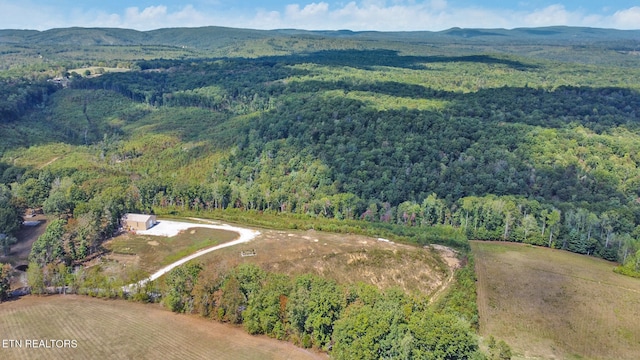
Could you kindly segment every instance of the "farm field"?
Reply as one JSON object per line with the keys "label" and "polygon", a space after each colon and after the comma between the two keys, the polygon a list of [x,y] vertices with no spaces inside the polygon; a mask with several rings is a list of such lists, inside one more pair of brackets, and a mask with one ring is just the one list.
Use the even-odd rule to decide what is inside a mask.
{"label": "farm field", "polygon": [[514,358],[535,359],[637,359],[640,349],[640,280],[616,274],[612,271],[615,264],[602,260],[563,251],[512,243],[494,242],[472,242],[471,247],[475,256],[478,281],[478,303],[480,318],[480,334],[486,338],[492,335],[507,342],[514,351]]}
{"label": "farm field", "polygon": [[122,301],[108,301],[81,296],[68,295],[64,296],[37,297],[29,296],[13,301],[0,304],[0,333],[5,340],[33,339],[38,340],[76,340],[77,348],[26,348],[23,340],[23,348],[0,347],[0,359],[50,359],[54,358],[75,359],[169,359],[175,358],[196,359],[323,359],[327,356],[298,348],[291,344],[264,337],[247,335],[242,328],[210,321],[193,316],[175,314],[163,309],[158,305],[147,305]]}

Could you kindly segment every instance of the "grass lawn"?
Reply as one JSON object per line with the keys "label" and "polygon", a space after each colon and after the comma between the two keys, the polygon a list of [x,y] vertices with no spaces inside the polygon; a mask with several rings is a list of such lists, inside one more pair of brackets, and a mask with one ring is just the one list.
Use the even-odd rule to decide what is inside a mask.
{"label": "grass lawn", "polygon": [[472,242],[472,250],[475,255],[478,280],[478,304],[480,316],[480,333],[485,337],[492,335],[496,338],[505,340],[512,348],[517,358],[571,359],[637,359],[640,352],[640,280],[615,274],[612,270],[616,264],[599,259],[558,250],[513,243],[493,242]]}
{"label": "grass lawn", "polygon": [[128,265],[132,264],[149,273],[193,253],[198,250],[234,240],[238,237],[238,233],[221,230],[194,227],[172,237],[140,235],[125,233],[105,243],[104,247],[112,252],[109,258]]}

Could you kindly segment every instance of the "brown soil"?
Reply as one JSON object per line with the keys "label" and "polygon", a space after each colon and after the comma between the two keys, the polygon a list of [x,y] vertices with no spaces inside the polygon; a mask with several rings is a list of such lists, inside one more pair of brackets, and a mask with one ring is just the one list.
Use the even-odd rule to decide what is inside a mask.
{"label": "brown soil", "polygon": [[[220,250],[202,257],[199,261],[222,263],[232,266],[244,262],[256,263],[268,271],[284,273],[294,276],[309,273],[333,279],[342,284],[352,284],[358,282],[368,283],[382,289],[398,287],[408,292],[431,296],[448,284],[448,279],[459,262],[453,253],[446,253],[452,256],[442,257],[442,251],[431,248],[424,248],[382,241],[373,238],[357,235],[328,233],[313,231],[290,231],[260,230],[261,234],[251,242],[234,247]],[[255,256],[241,256],[242,251],[251,253],[255,249]]]}
{"label": "brown soil", "polygon": [[[239,327],[218,323],[194,316],[174,314],[157,305],[148,305],[123,301],[110,301],[71,295],[36,297],[28,296],[12,301],[0,304],[0,333],[5,340],[23,340],[22,348],[0,348],[0,358],[8,360],[17,359],[227,359],[327,359],[326,355],[298,348],[291,344],[261,336],[251,336]],[[25,339],[34,340],[76,340],[76,348],[26,348]]]}

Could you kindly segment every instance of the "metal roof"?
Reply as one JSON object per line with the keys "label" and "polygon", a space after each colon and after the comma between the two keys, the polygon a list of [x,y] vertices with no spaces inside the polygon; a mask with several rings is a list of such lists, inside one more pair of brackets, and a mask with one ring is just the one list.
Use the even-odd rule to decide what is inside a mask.
{"label": "metal roof", "polygon": [[124,219],[136,222],[146,222],[155,215],[138,214],[130,213],[126,214],[125,213]]}

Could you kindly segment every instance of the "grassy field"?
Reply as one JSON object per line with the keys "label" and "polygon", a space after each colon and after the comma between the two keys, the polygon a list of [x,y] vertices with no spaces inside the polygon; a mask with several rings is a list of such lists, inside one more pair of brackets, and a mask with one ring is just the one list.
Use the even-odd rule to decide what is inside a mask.
{"label": "grassy field", "polygon": [[567,252],[512,243],[472,242],[472,248],[475,255],[478,280],[478,304],[480,316],[480,332],[485,338],[491,335],[504,340],[513,348],[516,358],[567,359],[637,359],[640,350],[640,280],[616,274],[612,271],[615,264],[598,259]]}
{"label": "grassy field", "polygon": [[130,69],[124,68],[107,67],[93,66],[89,66],[91,67],[78,68],[69,70],[68,72],[72,74],[75,73],[80,75],[84,75],[86,71],[88,71],[92,74],[99,74],[111,72],[125,72],[130,71]]}
{"label": "grassy field", "polygon": [[[254,263],[268,271],[283,273],[293,276],[308,273],[315,274],[334,280],[342,284],[362,282],[374,285],[382,289],[393,287],[400,287],[409,292],[425,295],[432,295],[446,285],[453,268],[459,264],[453,253],[438,254],[438,250],[380,241],[374,238],[358,235],[329,233],[317,231],[292,231],[260,230],[261,234],[252,241],[238,246],[219,250],[197,259],[203,263],[212,262],[232,266],[244,262]],[[255,250],[256,256],[242,257],[240,252]]]}
{"label": "grassy field", "polygon": [[[248,335],[243,329],[191,316],[174,314],[156,305],[147,305],[122,301],[109,301],[79,296],[64,296],[36,297],[29,296],[0,304],[0,341],[7,340],[0,344],[0,358],[5,360],[16,359],[300,359],[326,359],[325,355],[313,353],[287,343],[268,338]],[[77,348],[26,348],[26,339],[33,340],[75,340]],[[23,340],[22,348],[9,347],[9,340]]]}
{"label": "grassy field", "polygon": [[144,271],[150,273],[165,265],[172,263],[201,249],[213,246],[233,240],[238,237],[237,233],[221,230],[195,227],[172,237],[142,235],[125,233],[104,243],[104,247],[112,252],[107,258],[128,265],[134,264]]}
{"label": "grassy field", "polygon": [[[460,264],[456,254],[447,248],[425,248],[383,241],[360,235],[331,233],[311,230],[307,231],[296,230],[284,231],[260,229],[260,235],[248,243],[218,250],[192,261],[204,263],[212,263],[229,268],[244,262],[254,263],[268,271],[288,274],[294,276],[309,273],[333,279],[342,284],[363,282],[385,289],[392,287],[399,287],[410,293],[431,296],[442,293],[451,279],[453,271]],[[192,228],[170,238],[159,236],[124,234],[105,243],[104,247],[112,252],[103,258],[117,265],[136,266],[148,274],[168,264],[202,249],[235,239],[238,234],[230,232],[203,228]],[[255,250],[256,256],[241,257],[241,252]]]}

